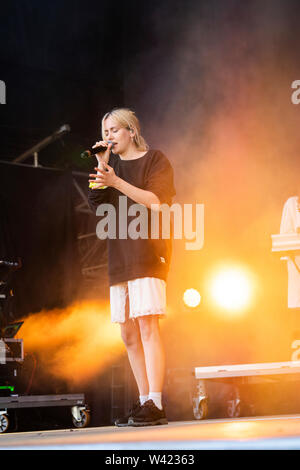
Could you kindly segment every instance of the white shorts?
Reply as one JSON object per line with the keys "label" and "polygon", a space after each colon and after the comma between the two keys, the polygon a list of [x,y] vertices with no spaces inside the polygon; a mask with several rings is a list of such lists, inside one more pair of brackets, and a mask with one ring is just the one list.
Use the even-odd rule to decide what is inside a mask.
{"label": "white shorts", "polygon": [[128,319],[132,319],[147,315],[157,315],[164,316],[166,313],[166,283],[164,280],[152,277],[146,277],[142,278],[139,278],[115,285],[110,286],[110,297],[111,321],[122,323]]}

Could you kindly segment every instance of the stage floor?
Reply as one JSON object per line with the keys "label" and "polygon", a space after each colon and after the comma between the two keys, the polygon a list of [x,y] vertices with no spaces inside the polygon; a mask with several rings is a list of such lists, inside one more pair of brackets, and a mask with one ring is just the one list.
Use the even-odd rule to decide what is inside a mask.
{"label": "stage floor", "polygon": [[300,450],[300,415],[285,415],[283,416],[266,416],[246,418],[224,419],[213,419],[200,421],[178,422],[171,422],[167,425],[161,426],[137,428],[130,427],[118,428],[113,426],[93,428],[27,432],[21,432],[0,434],[0,450],[24,449],[29,450],[129,450],[219,450],[265,450]]}

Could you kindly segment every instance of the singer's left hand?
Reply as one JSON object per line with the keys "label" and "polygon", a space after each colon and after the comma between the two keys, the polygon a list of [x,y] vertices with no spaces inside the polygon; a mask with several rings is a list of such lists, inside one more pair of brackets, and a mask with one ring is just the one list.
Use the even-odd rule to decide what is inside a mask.
{"label": "singer's left hand", "polygon": [[91,189],[98,189],[103,186],[111,186],[113,187],[116,183],[118,178],[115,173],[114,169],[105,162],[102,162],[102,165],[93,169],[97,170],[97,174],[90,174],[89,176],[94,179],[89,180],[89,182],[98,183]]}

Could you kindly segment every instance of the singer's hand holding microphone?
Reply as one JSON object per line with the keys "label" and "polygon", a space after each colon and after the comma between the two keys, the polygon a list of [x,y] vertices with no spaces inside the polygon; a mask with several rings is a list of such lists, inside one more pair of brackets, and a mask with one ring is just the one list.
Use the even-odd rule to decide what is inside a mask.
{"label": "singer's hand holding microphone", "polygon": [[[110,153],[113,143],[104,141],[98,141],[91,149],[96,149],[100,148],[101,152],[93,154],[96,156],[98,163],[98,167],[93,168],[97,171],[97,174],[90,174],[89,176],[95,179],[89,180],[89,187],[93,189],[105,189],[109,186],[113,186],[116,176],[113,168],[108,165]],[[92,156],[91,152],[89,156]]]}
{"label": "singer's hand holding microphone", "polygon": [[96,175],[93,174],[89,175],[94,180],[89,180],[89,187],[92,189],[105,189],[110,186],[109,181],[106,177],[110,168],[114,172],[113,168],[108,165],[109,156],[113,143],[110,141],[107,142],[103,140],[101,140],[93,145],[92,150],[87,150],[81,154],[82,158],[92,157],[95,156],[98,162],[98,166],[94,169],[98,171]]}

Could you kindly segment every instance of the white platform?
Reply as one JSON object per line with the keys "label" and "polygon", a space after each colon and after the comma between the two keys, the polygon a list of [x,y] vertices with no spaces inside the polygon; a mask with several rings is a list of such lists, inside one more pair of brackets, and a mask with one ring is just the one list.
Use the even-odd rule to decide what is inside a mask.
{"label": "white platform", "polygon": [[194,371],[196,379],[202,379],[234,377],[264,376],[267,375],[294,374],[300,373],[300,361],[291,361],[287,362],[259,363],[250,364],[228,365],[224,365],[204,367],[196,367]]}

